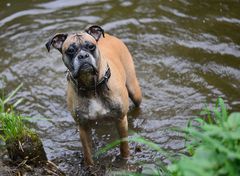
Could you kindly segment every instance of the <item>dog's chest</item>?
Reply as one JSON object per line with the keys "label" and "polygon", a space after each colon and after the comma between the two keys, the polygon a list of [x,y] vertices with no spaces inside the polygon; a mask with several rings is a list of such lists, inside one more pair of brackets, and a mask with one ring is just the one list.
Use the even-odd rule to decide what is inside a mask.
{"label": "dog's chest", "polygon": [[84,98],[75,103],[75,114],[78,120],[84,119],[87,120],[87,119],[92,120],[100,118],[115,116],[116,116],[116,110],[118,109],[116,105],[113,105],[105,102],[99,98],[93,97],[95,98],[87,99]]}
{"label": "dog's chest", "polygon": [[88,116],[90,119],[98,117],[102,117],[108,114],[110,111],[109,107],[105,107],[105,106],[101,100],[97,99],[93,99],[95,98],[89,100],[88,111]]}

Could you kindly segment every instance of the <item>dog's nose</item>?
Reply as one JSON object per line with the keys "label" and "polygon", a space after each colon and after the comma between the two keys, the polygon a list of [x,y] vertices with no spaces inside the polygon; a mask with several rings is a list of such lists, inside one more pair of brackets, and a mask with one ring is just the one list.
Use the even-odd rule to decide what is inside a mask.
{"label": "dog's nose", "polygon": [[81,53],[80,53],[78,57],[78,59],[85,59],[89,57],[89,54],[85,52]]}

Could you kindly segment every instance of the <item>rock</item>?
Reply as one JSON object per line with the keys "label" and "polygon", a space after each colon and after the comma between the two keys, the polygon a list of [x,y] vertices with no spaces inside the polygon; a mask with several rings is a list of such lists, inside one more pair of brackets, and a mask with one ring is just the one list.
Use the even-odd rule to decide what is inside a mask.
{"label": "rock", "polygon": [[6,146],[8,153],[9,156],[13,161],[20,162],[26,161],[26,163],[38,164],[44,161],[47,161],[47,157],[41,141],[39,137],[36,133],[31,132],[31,133],[26,134],[23,136],[19,137],[16,139],[8,139],[6,142]]}

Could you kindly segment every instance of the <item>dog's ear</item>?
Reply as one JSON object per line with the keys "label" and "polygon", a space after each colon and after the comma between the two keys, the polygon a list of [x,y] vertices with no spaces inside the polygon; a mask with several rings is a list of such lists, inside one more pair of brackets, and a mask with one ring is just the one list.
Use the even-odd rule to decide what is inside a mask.
{"label": "dog's ear", "polygon": [[86,29],[85,28],[85,32],[86,32],[95,38],[96,42],[97,41],[100,39],[101,35],[104,37],[106,37],[104,35],[104,31],[100,26],[94,25],[92,26],[91,26]]}
{"label": "dog's ear", "polygon": [[51,46],[52,46],[57,49],[62,53],[62,46],[68,35],[69,34],[58,33],[54,35],[45,45],[49,53]]}

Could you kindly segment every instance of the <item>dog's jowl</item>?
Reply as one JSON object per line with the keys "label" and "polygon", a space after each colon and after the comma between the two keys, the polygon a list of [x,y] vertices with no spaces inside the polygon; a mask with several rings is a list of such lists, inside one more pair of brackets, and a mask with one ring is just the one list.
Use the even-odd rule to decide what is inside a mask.
{"label": "dog's jowl", "polygon": [[[93,163],[91,152],[92,147],[91,142],[90,129],[89,122],[98,119],[110,119],[115,122],[121,139],[126,139],[128,135],[128,129],[127,114],[129,107],[129,102],[128,98],[129,96],[136,106],[139,106],[142,98],[141,91],[136,75],[132,57],[124,43],[117,38],[108,34],[104,34],[104,30],[98,26],[92,26],[81,32],[72,34],[59,33],[54,36],[47,42],[46,46],[48,50],[52,47],[58,50],[62,55],[62,59],[67,69],[67,79],[68,83],[67,96],[67,102],[69,110],[79,127],[81,141],[83,146],[84,160],[86,165],[92,165]],[[123,158],[127,158],[129,155],[129,149],[127,140],[123,140],[120,144],[120,153]]]}

